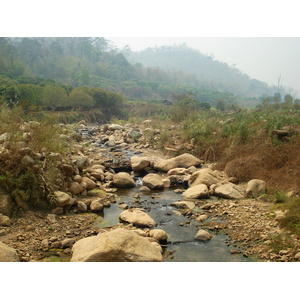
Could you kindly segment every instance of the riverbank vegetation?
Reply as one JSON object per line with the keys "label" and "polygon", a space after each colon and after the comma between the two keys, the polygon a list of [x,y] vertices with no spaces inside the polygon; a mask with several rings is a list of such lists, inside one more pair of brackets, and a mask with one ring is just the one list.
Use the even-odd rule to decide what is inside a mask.
{"label": "riverbank vegetation", "polygon": [[[283,210],[287,210],[286,217],[282,225],[299,234],[300,222],[300,201],[298,197],[300,190],[299,152],[300,148],[300,100],[287,93],[281,88],[271,88],[250,79],[224,65],[217,64],[224,77],[227,71],[236,78],[243,78],[243,95],[235,94],[229,83],[213,84],[205,83],[196,76],[180,71],[172,71],[143,65],[137,62],[129,63],[126,55],[111,46],[108,41],[102,38],[0,38],[0,131],[1,143],[10,144],[9,153],[1,152],[0,161],[0,184],[13,192],[16,199],[37,200],[45,195],[58,178],[55,166],[55,158],[48,153],[66,153],[69,145],[62,139],[58,138],[63,132],[63,127],[58,126],[59,123],[74,123],[83,119],[89,123],[130,123],[140,126],[145,119],[152,119],[151,128],[144,132],[142,143],[163,151],[169,155],[177,155],[186,152],[192,153],[207,163],[213,163],[217,169],[223,170],[238,182],[246,182],[254,178],[265,180],[269,188],[267,200],[271,201]],[[34,153],[44,153],[44,158],[38,160],[46,165],[37,166],[29,161],[21,161],[27,148]],[[206,69],[214,65],[213,59],[200,58],[209,62]],[[284,197],[286,192],[293,193],[294,197]],[[268,94],[253,95],[256,90]],[[253,94],[245,94],[249,88]],[[43,170],[42,174],[35,169]]]}

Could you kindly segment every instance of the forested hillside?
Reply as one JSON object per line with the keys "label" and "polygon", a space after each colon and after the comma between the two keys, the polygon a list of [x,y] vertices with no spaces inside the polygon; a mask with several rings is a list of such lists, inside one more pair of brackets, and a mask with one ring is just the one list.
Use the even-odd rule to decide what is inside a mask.
{"label": "forested hillside", "polygon": [[[32,106],[41,105],[45,108],[54,110],[58,108],[76,108],[81,107],[90,108],[99,102],[91,91],[85,95],[89,87],[97,88],[116,93],[121,96],[131,100],[161,101],[165,99],[176,100],[176,94],[191,94],[198,102],[216,106],[220,100],[230,105],[238,105],[244,107],[255,107],[260,101],[259,97],[263,94],[273,96],[277,89],[269,87],[265,84],[249,77],[223,63],[215,61],[211,57],[202,55],[197,51],[184,46],[174,47],[164,47],[157,49],[148,49],[139,53],[125,52],[117,48],[108,40],[104,38],[75,37],[59,38],[52,37],[42,38],[0,38],[0,80],[1,98],[7,101],[14,102],[23,101]],[[56,103],[49,103],[52,93],[60,94],[56,98]],[[84,93],[81,87],[86,87]],[[46,88],[52,84],[52,88]]]}
{"label": "forested hillside", "polygon": [[131,63],[141,63],[146,67],[159,67],[165,70],[169,70],[174,71],[181,70],[192,75],[196,76],[199,84],[205,88],[228,92],[232,93],[237,96],[248,97],[258,97],[263,94],[272,95],[278,91],[276,86],[269,86],[265,83],[251,78],[246,74],[242,72],[233,66],[230,66],[226,63],[215,60],[212,56],[202,54],[202,53],[197,50],[191,48],[184,44],[180,45],[170,46],[164,46],[153,48],[148,48],[139,52],[127,52],[126,56]]}

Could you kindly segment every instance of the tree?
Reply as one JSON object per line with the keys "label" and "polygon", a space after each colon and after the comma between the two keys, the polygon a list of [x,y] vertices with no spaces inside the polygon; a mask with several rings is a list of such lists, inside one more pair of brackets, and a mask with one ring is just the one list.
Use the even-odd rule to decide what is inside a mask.
{"label": "tree", "polygon": [[219,99],[216,104],[216,109],[218,109],[218,110],[223,112],[224,110],[225,112],[225,100],[223,99]]}
{"label": "tree", "polygon": [[80,90],[80,88],[77,88],[73,89],[69,97],[69,105],[73,108],[80,108],[78,109],[85,108],[90,108],[94,106],[95,102],[92,96],[91,96],[83,91]]}
{"label": "tree", "polygon": [[68,106],[68,101],[67,94],[64,88],[61,87],[57,85],[48,85],[44,87],[43,92],[41,99],[41,103],[44,108],[46,109],[50,109],[53,111],[57,109],[58,108],[64,108]]}

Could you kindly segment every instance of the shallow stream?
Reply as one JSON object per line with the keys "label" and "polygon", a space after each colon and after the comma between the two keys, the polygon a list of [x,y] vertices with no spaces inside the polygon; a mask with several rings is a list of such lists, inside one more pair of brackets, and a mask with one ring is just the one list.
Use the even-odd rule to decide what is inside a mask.
{"label": "shallow stream", "polygon": [[[119,216],[123,209],[119,208],[120,202],[124,202],[130,208],[141,208],[155,220],[158,224],[155,228],[164,230],[168,235],[167,244],[163,245],[164,250],[170,254],[165,256],[164,261],[168,262],[240,262],[253,261],[249,257],[247,258],[239,254],[232,255],[230,251],[233,247],[228,245],[229,237],[221,233],[211,232],[212,239],[204,242],[195,240],[194,238],[197,232],[201,227],[200,223],[181,214],[176,214],[176,207],[169,205],[173,202],[183,200],[182,195],[175,193],[173,188],[160,191],[140,192],[139,189],[142,183],[141,178],[136,178],[136,187],[128,189],[119,189],[116,193],[121,199],[116,203],[112,203],[110,208],[105,208],[102,214],[95,223],[96,227],[112,226],[119,223]],[[121,163],[125,161],[129,161],[131,156],[138,154],[128,150],[116,149],[113,151],[101,145],[101,151],[103,155],[111,158],[113,162]],[[195,206],[194,211],[201,210],[199,207]],[[139,193],[140,199],[134,198]],[[122,170],[115,170],[117,172]]]}
{"label": "shallow stream", "polygon": [[[119,222],[119,216],[123,209],[119,208],[119,202],[124,202],[130,207],[142,208],[159,224],[154,228],[163,229],[168,235],[167,245],[163,245],[165,251],[171,251],[172,253],[165,257],[164,261],[183,262],[234,262],[251,261],[251,258],[246,258],[239,254],[232,255],[230,251],[233,247],[227,246],[228,236],[221,233],[211,232],[212,239],[204,242],[195,240],[194,238],[197,232],[201,227],[200,223],[183,215],[177,215],[174,211],[178,210],[176,207],[169,205],[173,202],[182,200],[182,196],[176,193],[171,189],[166,189],[162,191],[140,192],[139,186],[129,189],[120,189],[115,193],[120,197],[120,201],[111,204],[111,207],[104,209],[103,216],[99,218],[95,225],[100,227],[117,225]],[[138,194],[140,195],[139,200],[133,197]],[[201,210],[196,206],[194,210]]]}

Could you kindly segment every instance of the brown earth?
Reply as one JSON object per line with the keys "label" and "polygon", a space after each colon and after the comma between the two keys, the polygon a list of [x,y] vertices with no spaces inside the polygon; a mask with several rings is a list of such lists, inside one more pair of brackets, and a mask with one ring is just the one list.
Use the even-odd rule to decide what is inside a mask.
{"label": "brown earth", "polygon": [[[241,253],[246,257],[250,256],[259,261],[281,261],[285,262],[292,261],[297,261],[296,254],[300,252],[300,238],[287,232],[281,228],[279,224],[275,219],[275,214],[270,211],[271,203],[266,202],[253,199],[246,199],[242,200],[224,200],[216,202],[212,202],[212,206],[207,211],[212,219],[222,219],[221,223],[217,221],[205,221],[201,227],[211,230],[221,231],[229,235],[231,240],[230,244],[239,248],[232,254],[237,254]],[[281,235],[282,241],[278,240]]]}

